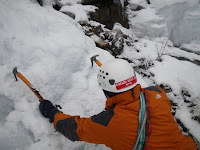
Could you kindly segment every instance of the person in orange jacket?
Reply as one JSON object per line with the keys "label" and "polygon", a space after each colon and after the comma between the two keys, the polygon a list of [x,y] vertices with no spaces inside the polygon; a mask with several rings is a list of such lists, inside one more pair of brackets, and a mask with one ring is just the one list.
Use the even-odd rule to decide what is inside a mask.
{"label": "person in orange jacket", "polygon": [[[196,146],[192,138],[183,135],[172,115],[170,102],[164,90],[157,86],[154,86],[143,88],[137,83],[137,79],[134,71],[131,65],[126,61],[122,59],[114,59],[105,63],[100,67],[98,75],[98,82],[104,93],[107,98],[105,110],[98,114],[87,118],[82,118],[79,116],[71,116],[61,112],[48,100],[41,102],[39,107],[43,116],[49,118],[50,122],[54,122],[54,128],[59,132],[72,141],[84,141],[89,143],[104,144],[114,150],[127,150],[138,149],[161,150],[197,150]],[[142,104],[144,107],[146,109],[142,109]],[[139,117],[143,116],[143,118]]]}

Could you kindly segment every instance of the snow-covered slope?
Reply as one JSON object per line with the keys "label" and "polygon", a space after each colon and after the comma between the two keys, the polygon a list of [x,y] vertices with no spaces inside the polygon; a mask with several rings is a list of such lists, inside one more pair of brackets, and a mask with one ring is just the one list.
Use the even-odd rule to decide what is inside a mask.
{"label": "snow-covered slope", "polygon": [[73,143],[68,140],[58,133],[54,132],[53,125],[40,115],[38,108],[39,102],[35,96],[26,86],[22,81],[16,82],[12,73],[12,69],[16,66],[21,73],[38,89],[41,90],[41,95],[45,98],[50,100],[55,104],[59,104],[63,107],[62,111],[74,115],[88,116],[104,110],[105,98],[96,81],[96,77],[97,67],[91,68],[90,57],[96,54],[100,54],[99,59],[103,62],[109,59],[113,58],[108,52],[98,49],[93,41],[82,32],[79,25],[71,18],[49,7],[42,7],[34,1],[21,0],[17,2],[13,0],[11,1],[2,1],[0,7],[0,83],[0,110],[1,114],[0,121],[0,150],[9,149],[68,149],[77,148],[94,149],[95,145],[89,146],[83,142],[81,143]]}

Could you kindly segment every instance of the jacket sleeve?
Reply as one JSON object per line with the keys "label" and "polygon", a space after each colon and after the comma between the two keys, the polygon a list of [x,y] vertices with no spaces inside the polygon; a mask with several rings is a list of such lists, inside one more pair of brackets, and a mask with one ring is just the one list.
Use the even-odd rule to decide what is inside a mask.
{"label": "jacket sleeve", "polygon": [[54,118],[54,128],[60,133],[64,135],[64,136],[72,141],[78,141],[80,139],[76,132],[77,127],[77,123],[75,122],[75,118],[77,117],[73,116],[72,116],[61,113],[57,113]]}
{"label": "jacket sleeve", "polygon": [[113,109],[109,109],[100,113],[89,118],[80,118],[80,116],[72,116],[61,113],[56,114],[54,120],[54,128],[59,132],[72,141],[85,141],[91,143],[101,144],[105,144],[102,140],[103,133],[105,133],[108,129],[107,127],[114,114]]}

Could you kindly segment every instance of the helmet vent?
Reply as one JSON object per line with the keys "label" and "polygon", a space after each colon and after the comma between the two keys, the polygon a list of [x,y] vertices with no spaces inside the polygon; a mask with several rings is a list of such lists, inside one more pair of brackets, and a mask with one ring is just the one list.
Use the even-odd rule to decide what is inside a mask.
{"label": "helmet vent", "polygon": [[105,76],[103,76],[103,79],[105,79]]}
{"label": "helmet vent", "polygon": [[110,79],[109,82],[111,85],[114,85],[115,81],[114,79]]}
{"label": "helmet vent", "polygon": [[106,75],[108,75],[110,74],[106,72]]}

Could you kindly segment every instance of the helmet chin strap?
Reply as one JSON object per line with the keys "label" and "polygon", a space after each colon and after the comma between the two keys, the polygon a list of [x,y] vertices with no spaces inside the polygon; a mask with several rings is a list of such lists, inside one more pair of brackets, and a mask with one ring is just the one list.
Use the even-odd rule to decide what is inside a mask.
{"label": "helmet chin strap", "polygon": [[107,99],[111,98],[109,97],[104,93]]}
{"label": "helmet chin strap", "polygon": [[[113,93],[113,92],[111,92],[104,90],[103,91],[107,99],[115,96],[121,93]],[[122,92],[121,92],[122,93]]]}

